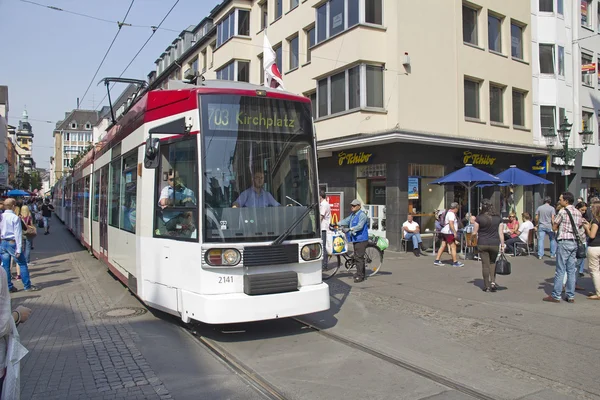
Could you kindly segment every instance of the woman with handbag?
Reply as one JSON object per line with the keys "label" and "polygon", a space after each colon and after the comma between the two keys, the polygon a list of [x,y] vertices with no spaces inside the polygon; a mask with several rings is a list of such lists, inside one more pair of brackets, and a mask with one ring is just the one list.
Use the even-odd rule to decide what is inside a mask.
{"label": "woman with handbag", "polygon": [[482,212],[476,217],[473,234],[478,236],[478,248],[482,264],[482,271],[484,283],[483,291],[488,292],[494,292],[498,289],[495,282],[496,272],[495,263],[500,251],[504,252],[504,227],[500,216],[489,199],[483,199],[481,204],[482,208]]}
{"label": "woman with handbag", "polygon": [[35,228],[33,218],[29,209],[27,205],[23,205],[20,212],[20,215],[22,222],[25,227],[23,230],[24,242],[24,253],[26,261],[29,266],[30,263],[30,256],[31,250],[33,246],[33,239],[37,233],[37,229]]}
{"label": "woman with handbag", "polygon": [[600,300],[600,236],[598,233],[600,222],[600,202],[592,203],[591,209],[592,213],[592,221],[585,221],[583,225],[584,228],[588,237],[588,245],[587,250],[588,266],[594,285],[595,292],[586,297],[590,300]]}

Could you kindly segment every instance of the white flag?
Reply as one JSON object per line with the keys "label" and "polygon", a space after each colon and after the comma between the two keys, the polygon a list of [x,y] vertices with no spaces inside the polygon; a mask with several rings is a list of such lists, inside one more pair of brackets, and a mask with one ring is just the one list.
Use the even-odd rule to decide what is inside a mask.
{"label": "white flag", "polygon": [[264,75],[264,85],[271,88],[277,88],[281,90],[285,90],[283,83],[281,74],[276,63],[276,55],[265,33],[264,36],[263,53]]}

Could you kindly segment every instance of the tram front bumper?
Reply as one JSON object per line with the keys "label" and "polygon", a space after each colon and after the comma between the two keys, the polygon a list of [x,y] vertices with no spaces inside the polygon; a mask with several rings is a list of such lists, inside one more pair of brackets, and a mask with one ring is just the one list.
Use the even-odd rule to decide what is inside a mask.
{"label": "tram front bumper", "polygon": [[243,293],[239,293],[212,295],[203,295],[187,291],[181,289],[181,302],[182,310],[181,317],[184,322],[195,320],[211,324],[235,323],[265,320],[302,315],[327,310],[330,306],[330,294],[328,285],[324,283],[301,287],[297,291],[263,295],[247,295]]}

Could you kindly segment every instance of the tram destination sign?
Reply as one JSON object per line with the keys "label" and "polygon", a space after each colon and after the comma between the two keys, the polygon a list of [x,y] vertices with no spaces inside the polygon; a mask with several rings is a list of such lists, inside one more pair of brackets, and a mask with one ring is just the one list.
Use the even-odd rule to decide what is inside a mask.
{"label": "tram destination sign", "polygon": [[208,116],[203,116],[203,118],[208,118],[208,129],[213,130],[240,131],[272,133],[297,134],[304,130],[302,118],[301,108],[290,102],[269,102],[269,104],[261,102],[257,103],[253,102],[243,103],[238,102],[234,103],[207,103],[207,110]]}

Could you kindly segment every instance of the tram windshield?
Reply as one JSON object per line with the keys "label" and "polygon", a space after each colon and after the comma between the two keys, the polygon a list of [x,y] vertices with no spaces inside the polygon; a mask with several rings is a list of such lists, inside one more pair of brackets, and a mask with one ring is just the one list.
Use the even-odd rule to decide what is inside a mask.
{"label": "tram windshield", "polygon": [[[202,123],[202,161],[204,201],[204,237],[207,242],[267,241],[275,239],[284,232],[312,205],[317,202],[316,164],[310,107],[308,103],[265,98],[233,95],[200,95]],[[318,226],[318,215],[311,211],[287,236],[288,240],[319,237]]]}

